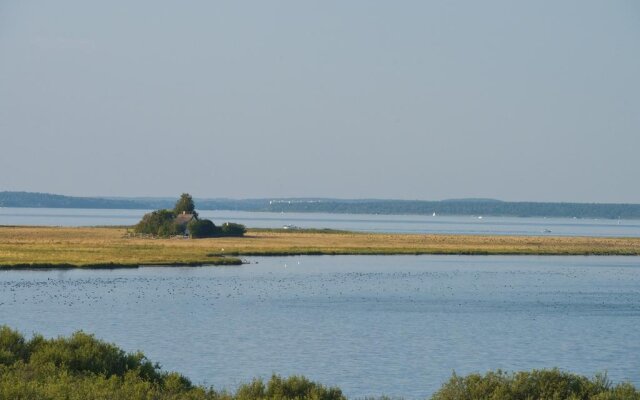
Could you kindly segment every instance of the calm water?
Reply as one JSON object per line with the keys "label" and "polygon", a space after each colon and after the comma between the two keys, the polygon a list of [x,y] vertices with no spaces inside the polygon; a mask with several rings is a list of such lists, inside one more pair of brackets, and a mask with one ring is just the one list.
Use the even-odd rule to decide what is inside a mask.
{"label": "calm water", "polygon": [[640,257],[625,257],[322,256],[318,257],[252,258],[255,264],[233,267],[166,268],[150,267],[132,270],[0,271],[0,321],[26,333],[41,332],[48,336],[65,334],[82,329],[130,350],[142,349],[153,361],[159,361],[165,369],[181,371],[196,382],[229,389],[256,376],[302,374],[325,383],[339,386],[351,397],[384,394],[422,399],[438,388],[454,371],[461,374],[499,368],[510,370],[556,367],[589,375],[606,370],[614,381],[627,380],[640,384]]}
{"label": "calm water", "polygon": [[[304,228],[325,228],[373,232],[467,234],[534,235],[590,236],[609,237],[613,236],[640,237],[640,220],[606,220],[559,218],[529,218],[477,216],[435,216],[347,214],[285,213],[269,213],[226,211],[205,211],[199,212],[203,217],[212,219],[217,224],[230,221],[242,223],[249,227],[264,228],[279,228],[285,225],[293,225]],[[59,209],[35,208],[0,208],[0,225],[49,225],[72,226],[115,225],[132,225],[138,222],[146,210]]]}

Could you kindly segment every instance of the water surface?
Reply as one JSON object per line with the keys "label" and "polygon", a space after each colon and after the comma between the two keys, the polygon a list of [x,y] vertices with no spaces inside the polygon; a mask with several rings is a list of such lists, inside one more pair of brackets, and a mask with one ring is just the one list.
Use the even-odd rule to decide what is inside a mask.
{"label": "water surface", "polygon": [[0,321],[27,333],[40,332],[48,336],[67,335],[80,328],[130,350],[142,350],[166,369],[180,371],[198,383],[229,389],[256,376],[302,374],[327,384],[340,386],[350,398],[383,394],[423,399],[437,389],[454,371],[461,374],[500,368],[510,370],[557,367],[587,375],[606,370],[614,381],[629,380],[640,386],[640,257],[346,256],[251,258],[254,264],[237,267],[148,267],[132,270],[0,271]]}
{"label": "water surface", "polygon": [[[599,219],[490,217],[492,216],[437,216],[411,215],[332,214],[314,213],[273,213],[230,211],[211,211],[206,210],[199,212],[202,217],[212,219],[217,225],[226,222],[237,222],[253,228],[280,228],[287,224],[303,228],[323,228],[370,232],[411,233],[469,234],[521,235],[591,236],[606,237],[640,237],[640,220],[609,220]],[[80,209],[32,208],[0,208],[0,225],[43,225],[66,226],[123,225],[135,225],[148,210]]]}

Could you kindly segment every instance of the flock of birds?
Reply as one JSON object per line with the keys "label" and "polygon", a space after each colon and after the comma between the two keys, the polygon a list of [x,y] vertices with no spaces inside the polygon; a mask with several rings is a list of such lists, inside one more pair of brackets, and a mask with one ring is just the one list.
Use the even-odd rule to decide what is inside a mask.
{"label": "flock of birds", "polygon": [[344,272],[331,268],[324,270],[315,265],[309,269],[299,260],[268,259],[259,264],[240,267],[144,268],[136,270],[84,271],[11,273],[0,275],[0,318],[11,309],[30,308],[34,310],[84,309],[133,307],[167,305],[203,310],[221,307],[249,307],[262,305],[292,307],[354,307],[374,305],[402,310],[434,312],[442,311],[470,312],[503,310],[512,307],[538,312],[558,310],[573,310],[578,305],[594,311],[609,305],[621,305],[628,310],[640,310],[640,285],[634,290],[596,290],[589,284],[599,278],[638,281],[637,275],[623,269],[612,275],[611,269],[560,267],[543,269],[519,268],[475,268],[448,266],[405,269],[401,266],[366,272],[367,268],[346,268]]}

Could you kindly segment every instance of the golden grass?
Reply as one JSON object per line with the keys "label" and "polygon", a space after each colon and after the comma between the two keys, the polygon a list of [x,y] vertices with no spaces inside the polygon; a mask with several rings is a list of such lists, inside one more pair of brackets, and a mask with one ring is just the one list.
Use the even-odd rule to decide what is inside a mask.
{"label": "golden grass", "polygon": [[640,238],[545,237],[399,234],[377,234],[338,232],[323,233],[316,232],[276,231],[251,230],[243,238],[174,239],[127,238],[127,228],[93,227],[88,228],[64,227],[6,227],[0,227],[0,267],[113,267],[147,265],[170,265],[237,264],[241,262],[236,256],[261,255],[348,254],[495,254],[550,255],[640,255]]}

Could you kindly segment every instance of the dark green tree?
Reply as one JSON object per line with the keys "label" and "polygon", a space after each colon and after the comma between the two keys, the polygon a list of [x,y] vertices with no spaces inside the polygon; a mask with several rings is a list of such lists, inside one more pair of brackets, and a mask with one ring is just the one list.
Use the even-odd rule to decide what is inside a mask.
{"label": "dark green tree", "polygon": [[192,214],[197,217],[197,213],[195,211],[195,204],[193,200],[192,196],[187,193],[183,193],[180,198],[176,203],[174,209],[174,213],[177,215],[181,214],[184,212],[188,214]]}

